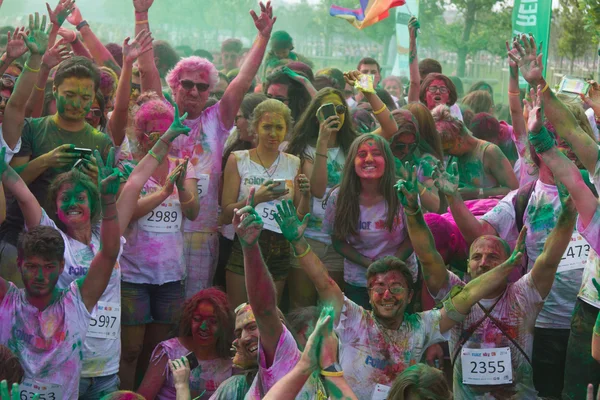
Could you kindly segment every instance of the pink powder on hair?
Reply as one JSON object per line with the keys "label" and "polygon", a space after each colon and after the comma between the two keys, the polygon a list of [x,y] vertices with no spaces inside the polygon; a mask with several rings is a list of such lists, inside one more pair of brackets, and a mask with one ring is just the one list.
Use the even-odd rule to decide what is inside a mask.
{"label": "pink powder on hair", "polygon": [[202,71],[203,78],[207,80],[209,86],[209,90],[213,89],[219,81],[218,72],[215,66],[208,60],[204,58],[196,56],[189,56],[191,57],[182,58],[171,71],[168,72],[166,79],[167,83],[172,90],[175,90],[179,85],[180,77],[183,72],[195,72]]}
{"label": "pink powder on hair", "polygon": [[145,103],[140,107],[136,114],[134,123],[136,134],[138,137],[143,134],[153,132],[147,129],[152,128],[157,124],[151,122],[163,120],[169,121],[169,126],[174,118],[174,112],[171,106],[160,100],[153,100]]}

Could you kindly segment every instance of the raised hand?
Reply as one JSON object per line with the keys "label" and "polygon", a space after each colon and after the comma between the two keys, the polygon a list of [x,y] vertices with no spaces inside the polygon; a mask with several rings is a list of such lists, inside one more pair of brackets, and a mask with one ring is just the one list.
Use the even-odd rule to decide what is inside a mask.
{"label": "raised hand", "polygon": [[103,196],[112,197],[116,196],[120,186],[120,180],[121,174],[119,170],[114,167],[115,163],[115,149],[111,147],[105,164],[98,150],[94,150],[94,154],[98,167],[98,183],[101,195]]}
{"label": "raised hand", "polygon": [[58,65],[63,61],[71,57],[72,54],[69,50],[65,45],[66,39],[61,39],[50,49],[43,55],[42,59],[42,63],[46,65],[50,69],[51,69]]}
{"label": "raised hand", "polygon": [[29,15],[29,30],[26,35],[24,32],[20,32],[20,36],[24,41],[31,54],[43,55],[46,51],[48,44],[48,36],[53,26],[52,22],[46,30],[46,15],[43,16],[40,23],[39,13],[36,12],[35,15]]}
{"label": "raised hand", "polygon": [[[519,39],[518,35],[513,42],[513,47],[516,48],[518,55],[509,52],[508,55],[518,66],[525,80],[533,86],[537,86],[538,82],[542,79],[543,66],[541,48],[539,55],[537,52],[537,47],[535,42],[535,38],[531,35],[528,36],[524,34]],[[523,45],[521,45],[520,41],[522,41]]]}
{"label": "raised hand", "polygon": [[296,185],[298,185],[301,195],[305,197],[310,197],[311,194],[310,189],[310,182],[308,178],[305,174],[299,174],[296,179]]}
{"label": "raised hand", "polygon": [[[2,380],[0,383],[0,400],[20,400],[20,389],[18,383],[13,383],[10,396],[8,390],[8,384],[6,380]],[[40,394],[35,394],[30,400],[40,400]]]}
{"label": "raised hand", "polygon": [[74,26],[76,26],[80,24],[83,20],[83,18],[80,11],[78,7],[74,5],[75,6],[72,6],[70,15],[67,16],[67,21]]}
{"label": "raised hand", "polygon": [[179,177],[181,173],[181,168],[177,167],[170,173],[162,190],[169,196],[172,194],[175,186],[175,183]]}
{"label": "raised hand", "polygon": [[278,214],[273,215],[281,230],[283,235],[288,241],[292,243],[302,238],[307,227],[310,215],[310,213],[305,215],[302,221],[299,220],[297,216],[297,212],[292,200],[282,200],[281,205],[277,205]]}
{"label": "raised hand", "polygon": [[10,30],[7,34],[7,44],[6,49],[7,59],[13,60],[17,59],[27,52],[28,48],[22,38],[21,34],[25,32],[25,27],[17,27],[11,36]]}
{"label": "raised hand", "polygon": [[133,0],[133,2],[134,8],[137,13],[147,12],[153,4],[154,0]]}
{"label": "raised hand", "polygon": [[190,130],[191,129],[183,124],[186,119],[188,114],[184,113],[180,118],[178,106],[175,102],[174,106],[175,110],[174,111],[174,119],[169,129],[164,133],[162,137],[170,142],[172,142],[178,137],[182,134],[187,136]]}
{"label": "raised hand", "polygon": [[525,225],[521,230],[514,249],[512,255],[501,265],[512,268],[516,266],[521,264],[522,257],[525,251],[525,241],[527,233],[527,228]]}
{"label": "raised hand", "polygon": [[298,82],[302,84],[308,80],[305,76],[294,71],[288,67],[287,66],[283,66],[281,70],[283,73],[291,79]]}
{"label": "raised hand", "polygon": [[337,337],[333,331],[334,313],[332,306],[325,306],[322,310],[319,318],[313,331],[309,337],[299,363],[302,368],[305,372],[312,372],[322,368],[326,368],[337,361],[337,345],[338,347]]}
{"label": "raised hand", "polygon": [[130,37],[126,38],[123,43],[123,58],[124,62],[128,63],[133,64],[136,59],[141,55],[152,49],[152,45],[153,39],[150,32],[143,30],[138,33],[138,34],[133,41],[129,44]]}
{"label": "raised hand", "polygon": [[590,81],[591,86],[589,91],[587,95],[579,94],[580,98],[581,98],[582,102],[586,104],[593,109],[597,116],[600,114],[600,85],[594,81]]}
{"label": "raised hand", "polygon": [[537,87],[537,93],[532,87],[530,90],[530,95],[531,101],[526,100],[528,99],[523,99],[524,107],[525,105],[527,111],[528,117],[527,127],[529,132],[538,133],[541,129],[543,125],[542,102],[542,94],[541,92],[542,88],[539,84]]}
{"label": "raised hand", "polygon": [[458,165],[454,162],[451,166],[451,174],[447,171],[442,169],[441,164],[436,167],[433,174],[435,181],[435,186],[443,193],[450,196],[454,196],[458,193],[459,187],[459,178]]}
{"label": "raised hand", "polygon": [[185,356],[184,356],[179,359],[169,360],[169,367],[172,373],[174,384],[175,386],[182,385],[189,385],[190,367],[189,362]]}
{"label": "raised hand", "polygon": [[322,140],[328,141],[332,133],[339,131],[340,127],[340,118],[336,115],[331,116],[326,119],[321,121],[322,117],[321,115],[317,116],[320,121],[319,136]]}
{"label": "raised hand", "polygon": [[250,247],[257,243],[258,240],[263,227],[263,221],[254,208],[254,200],[255,188],[252,187],[246,202],[246,206],[241,209],[234,209],[234,215],[232,223],[242,246],[243,247]]}
{"label": "raised hand", "polygon": [[54,26],[54,28],[60,28],[64,22],[71,13],[74,6],[75,0],[60,0],[54,11],[47,2],[46,4],[50,21]]}
{"label": "raised hand", "polygon": [[61,27],[58,32],[58,35],[62,37],[65,41],[67,43],[73,43],[77,38],[77,33],[69,29],[63,28]]}
{"label": "raised hand", "polygon": [[[254,23],[260,35],[269,40],[273,26],[277,18],[273,17],[273,13],[270,0],[265,6],[261,1],[260,4],[261,12],[260,16],[257,16],[253,9],[249,11],[254,21]],[[151,0],[144,0],[149,1]]]}
{"label": "raised hand", "polygon": [[177,168],[181,169],[179,173],[175,182],[178,189],[180,190],[184,189],[184,183],[186,178],[188,165],[188,158],[186,158],[184,162],[180,164],[179,165],[179,161],[177,161]]}
{"label": "raised hand", "polygon": [[420,28],[420,24],[416,17],[412,16],[409,20],[408,25],[409,33],[409,37],[412,38],[416,39],[418,35]]}
{"label": "raised hand", "polygon": [[357,70],[353,70],[344,73],[344,78],[346,82],[349,86],[354,87],[356,83],[360,77],[361,73]]}
{"label": "raised hand", "polygon": [[416,166],[411,166],[407,161],[405,164],[405,170],[409,171],[408,178],[407,180],[401,179],[395,185],[400,200],[405,210],[410,213],[414,213],[419,207],[418,197],[419,198]]}
{"label": "raised hand", "polygon": [[516,36],[511,42],[507,41],[504,43],[506,43],[506,47],[509,65],[510,68],[518,67],[517,63],[510,57],[510,53],[511,54],[516,57],[518,57],[519,53],[517,49],[513,46],[511,47],[512,44],[514,40],[517,40]]}

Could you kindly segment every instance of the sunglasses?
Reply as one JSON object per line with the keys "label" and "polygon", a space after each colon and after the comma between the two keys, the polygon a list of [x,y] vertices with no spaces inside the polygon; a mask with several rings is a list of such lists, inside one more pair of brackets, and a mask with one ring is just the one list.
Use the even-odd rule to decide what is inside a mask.
{"label": "sunglasses", "polygon": [[7,74],[3,74],[2,77],[2,84],[5,86],[9,87],[14,86],[15,83],[17,79],[17,77]]}
{"label": "sunglasses", "polygon": [[346,106],[340,104],[335,107],[336,114],[341,115],[345,114],[347,109]]}
{"label": "sunglasses", "polygon": [[93,117],[98,118],[102,116],[102,111],[98,108],[92,108],[88,114],[88,115]]}
{"label": "sunglasses", "polygon": [[280,101],[280,102],[285,103],[289,101],[289,98],[284,97],[280,96],[275,96],[271,94],[267,94],[266,96],[270,99],[274,99]]}
{"label": "sunglasses", "polygon": [[207,83],[199,82],[197,83],[191,80],[182,80],[181,79],[180,84],[185,90],[192,90],[195,86],[198,92],[206,92],[209,88],[209,84]]}
{"label": "sunglasses", "polygon": [[449,91],[447,87],[445,86],[440,86],[442,87],[436,86],[429,86],[427,90],[431,93],[434,93],[439,91],[439,93],[444,94],[448,93]]}
{"label": "sunglasses", "polygon": [[416,143],[404,144],[406,143],[395,143],[392,147],[393,151],[397,151],[404,152],[406,151],[411,152],[415,150],[418,144]]}
{"label": "sunglasses", "polygon": [[392,284],[394,285],[386,286],[380,285],[369,288],[369,290],[374,292],[380,295],[384,294],[386,290],[389,290],[391,294],[396,295],[400,295],[407,291],[408,289],[399,284]]}

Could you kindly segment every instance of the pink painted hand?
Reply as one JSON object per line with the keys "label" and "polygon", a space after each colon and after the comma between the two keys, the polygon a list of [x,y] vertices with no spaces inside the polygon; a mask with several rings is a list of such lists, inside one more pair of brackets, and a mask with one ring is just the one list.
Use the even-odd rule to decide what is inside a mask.
{"label": "pink painted hand", "polygon": [[123,62],[133,64],[136,59],[141,55],[152,49],[153,37],[152,39],[151,33],[145,30],[141,30],[138,34],[133,41],[129,44],[130,37],[126,38],[123,43]]}
{"label": "pink painted hand", "polygon": [[47,2],[46,4],[48,13],[50,21],[53,25],[55,29],[60,28],[64,22],[71,13],[75,3],[75,0],[60,0],[54,11]]}
{"label": "pink painted hand", "polygon": [[133,2],[134,8],[137,13],[140,13],[147,12],[153,4],[154,0],[133,0]]}
{"label": "pink painted hand", "polygon": [[[270,37],[273,26],[276,21],[277,17],[273,17],[273,13],[271,3],[269,0],[265,6],[261,1],[260,4],[261,12],[260,16],[257,16],[253,9],[249,11],[254,21],[256,27],[262,37],[269,39]],[[144,0],[137,0],[142,1]]]}
{"label": "pink painted hand", "polygon": [[530,90],[530,95],[531,101],[526,100],[528,99],[523,99],[524,106],[525,106],[528,117],[527,128],[529,132],[538,133],[541,129],[543,125],[542,100],[542,92],[541,94],[542,87],[538,84],[536,92],[532,87]]}
{"label": "pink painted hand", "polygon": [[58,35],[62,37],[66,42],[67,43],[73,43],[77,38],[77,33],[69,29],[63,28],[61,27],[58,32]]}
{"label": "pink painted hand", "polygon": [[[513,46],[511,47],[512,42],[506,41],[506,47],[509,65],[510,68],[518,67],[516,61],[511,58],[510,55],[511,54],[515,57],[519,57],[519,53],[517,49]],[[513,41],[517,40],[516,36],[514,39],[513,37]]]}
{"label": "pink painted hand", "polygon": [[255,189],[254,187],[250,189],[250,191],[248,198],[246,202],[246,206],[241,209],[234,209],[234,215],[232,223],[242,246],[243,247],[249,247],[255,245],[258,240],[263,227],[263,221],[254,208],[254,199]]}
{"label": "pink painted hand", "polygon": [[524,34],[519,39],[518,35],[513,42],[513,47],[517,49],[518,55],[509,52],[508,55],[518,66],[525,80],[531,85],[535,87],[543,77],[542,75],[543,69],[541,47],[539,55],[537,52],[537,47],[535,42],[535,38],[531,35],[528,36]]}
{"label": "pink painted hand", "polygon": [[21,36],[21,34],[25,32],[25,27],[21,27],[15,29],[11,36],[10,30],[7,34],[7,38],[6,55],[8,60],[12,60],[17,59],[28,51],[27,47]]}
{"label": "pink painted hand", "polygon": [[67,21],[74,26],[76,26],[80,24],[83,20],[83,18],[79,9],[75,4],[71,9],[71,12],[69,16],[68,14]]}
{"label": "pink painted hand", "polygon": [[42,63],[46,65],[50,69],[51,69],[58,65],[63,61],[71,57],[73,55],[65,45],[66,41],[65,39],[61,39],[49,50],[46,52],[42,58]]}

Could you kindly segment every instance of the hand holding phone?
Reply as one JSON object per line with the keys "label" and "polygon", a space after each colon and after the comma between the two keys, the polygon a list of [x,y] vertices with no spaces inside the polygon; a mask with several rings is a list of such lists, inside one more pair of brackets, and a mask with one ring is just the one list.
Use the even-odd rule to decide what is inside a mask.
{"label": "hand holding phone", "polygon": [[190,371],[198,367],[199,363],[199,362],[196,356],[192,351],[185,356],[187,359],[189,363]]}
{"label": "hand holding phone", "polygon": [[281,193],[285,191],[286,189],[286,180],[284,179],[275,179],[273,180],[273,184],[272,191],[275,193]]}

